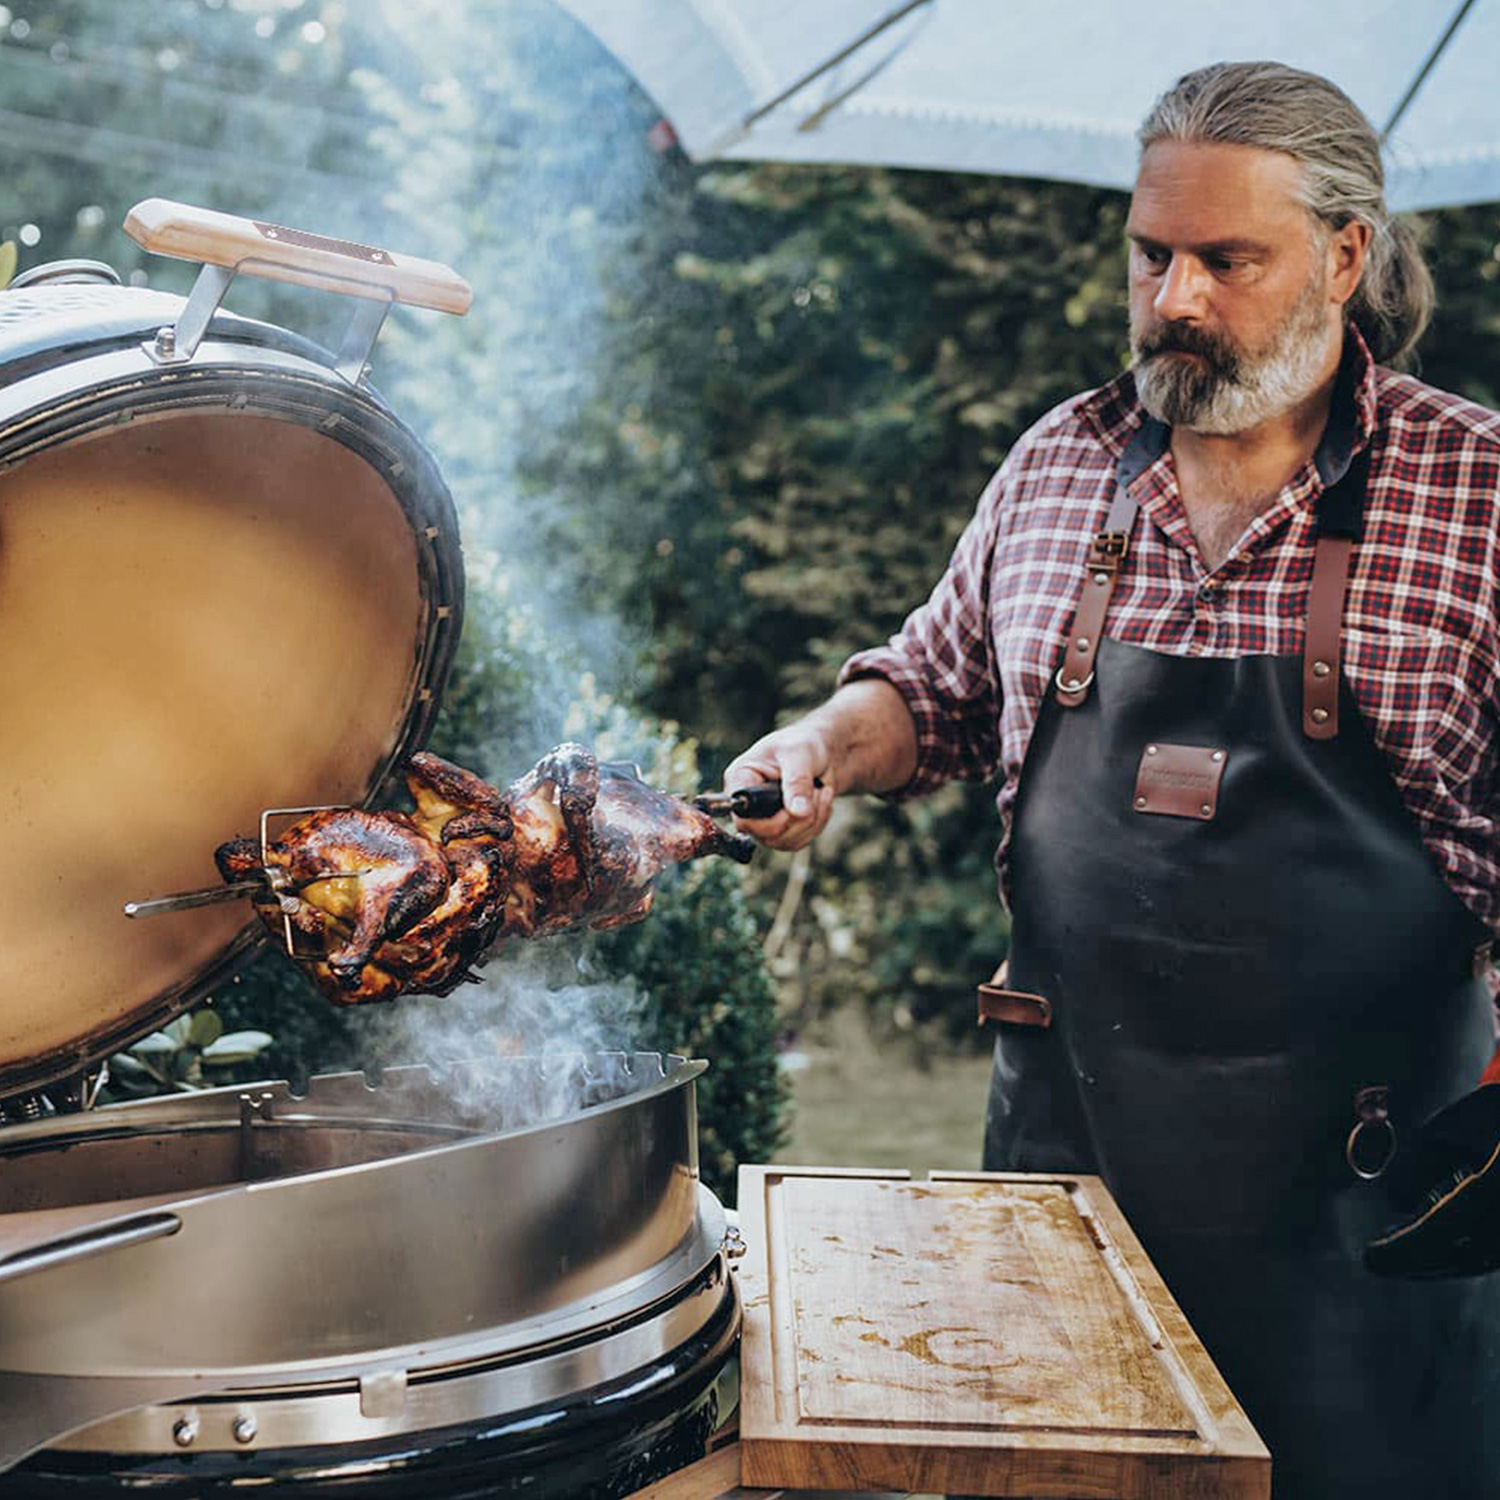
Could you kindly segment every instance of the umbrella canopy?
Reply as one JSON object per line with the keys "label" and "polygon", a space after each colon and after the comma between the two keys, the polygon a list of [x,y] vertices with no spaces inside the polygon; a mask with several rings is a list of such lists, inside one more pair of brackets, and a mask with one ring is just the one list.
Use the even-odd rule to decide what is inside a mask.
{"label": "umbrella canopy", "polygon": [[1298,0],[1161,0],[1145,10],[1112,0],[773,0],[558,0],[600,38],[658,103],[691,158],[856,163],[1040,177],[1129,189],[1136,173],[1135,129],[1155,98],[1185,72],[1213,61],[1269,58],[1322,73],[1344,88],[1386,137],[1389,206],[1403,210],[1500,200],[1500,92],[1494,77],[1500,50],[1500,0],[1330,0],[1309,7]]}

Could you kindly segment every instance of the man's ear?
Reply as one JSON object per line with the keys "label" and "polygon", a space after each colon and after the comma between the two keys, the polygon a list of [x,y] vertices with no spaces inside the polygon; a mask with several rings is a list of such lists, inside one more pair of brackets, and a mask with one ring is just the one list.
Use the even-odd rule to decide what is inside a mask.
{"label": "man's ear", "polygon": [[1366,222],[1351,218],[1346,224],[1330,233],[1326,247],[1329,294],[1332,300],[1339,305],[1347,303],[1356,290],[1361,279],[1371,239],[1371,228]]}

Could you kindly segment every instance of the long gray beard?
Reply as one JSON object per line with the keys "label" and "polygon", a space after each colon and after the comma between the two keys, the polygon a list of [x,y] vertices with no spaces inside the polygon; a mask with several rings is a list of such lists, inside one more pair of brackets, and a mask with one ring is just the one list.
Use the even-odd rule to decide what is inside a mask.
{"label": "long gray beard", "polygon": [[1133,332],[1132,344],[1136,352],[1132,365],[1138,396],[1147,411],[1162,422],[1208,435],[1227,436],[1245,432],[1292,409],[1315,389],[1323,370],[1327,348],[1322,339],[1324,282],[1317,277],[1300,296],[1268,352],[1252,363],[1230,350],[1200,366],[1167,355],[1141,358],[1139,336]]}

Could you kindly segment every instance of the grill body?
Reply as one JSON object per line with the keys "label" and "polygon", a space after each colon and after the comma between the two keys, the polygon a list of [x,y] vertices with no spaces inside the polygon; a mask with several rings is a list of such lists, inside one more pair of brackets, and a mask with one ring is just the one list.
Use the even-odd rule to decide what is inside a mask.
{"label": "grill body", "polygon": [[253,1483],[344,1484],[353,1472],[380,1474],[388,1487],[471,1482],[533,1483],[544,1468],[570,1486],[586,1454],[625,1474],[706,1441],[733,1406],[724,1382],[740,1316],[725,1258],[726,1215],[697,1179],[693,1082],[704,1065],[650,1054],[604,1054],[394,1071],[373,1089],[360,1074],[316,1079],[300,1099],[280,1084],[123,1105],[0,1132],[0,1457],[40,1493],[107,1473],[126,1487]]}

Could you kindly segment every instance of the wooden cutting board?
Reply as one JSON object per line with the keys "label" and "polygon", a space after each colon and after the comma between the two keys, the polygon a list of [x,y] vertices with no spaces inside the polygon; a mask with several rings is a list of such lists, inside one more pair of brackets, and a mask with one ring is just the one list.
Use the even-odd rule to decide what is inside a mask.
{"label": "wooden cutting board", "polygon": [[1014,1174],[937,1174],[923,1183],[895,1173],[757,1166],[739,1169],[739,1210],[747,1251],[737,1270],[743,1299],[741,1458],[745,1486],[1130,1500],[1268,1500],[1270,1457],[1098,1179]]}

